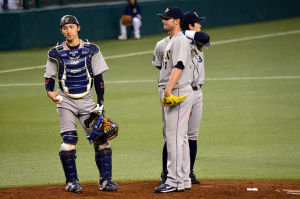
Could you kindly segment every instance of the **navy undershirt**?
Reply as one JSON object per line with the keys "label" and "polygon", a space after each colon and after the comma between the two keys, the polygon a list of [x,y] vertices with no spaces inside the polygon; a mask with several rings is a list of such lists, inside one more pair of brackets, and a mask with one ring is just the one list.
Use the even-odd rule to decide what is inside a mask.
{"label": "navy undershirt", "polygon": [[79,44],[75,46],[71,46],[67,45],[70,50],[78,49],[80,44]]}

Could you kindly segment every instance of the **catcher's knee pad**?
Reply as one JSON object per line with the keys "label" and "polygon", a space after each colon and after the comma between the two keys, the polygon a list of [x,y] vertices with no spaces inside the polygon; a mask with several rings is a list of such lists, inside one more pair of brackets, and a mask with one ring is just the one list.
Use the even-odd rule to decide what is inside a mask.
{"label": "catcher's knee pad", "polygon": [[67,144],[71,144],[76,145],[78,140],[78,135],[76,131],[74,130],[75,131],[70,131],[62,132],[61,135],[62,139],[63,137],[63,142]]}
{"label": "catcher's knee pad", "polygon": [[76,150],[72,150],[70,151],[60,151],[59,154],[60,158],[64,171],[66,179],[66,183],[71,182],[75,180],[78,180],[77,173],[75,158],[76,159],[75,153],[76,155]]}
{"label": "catcher's knee pad", "polygon": [[110,148],[105,148],[101,150],[96,150],[95,155],[95,159],[97,166],[99,170],[100,176],[100,182],[106,180],[111,180],[112,174],[112,149]]}
{"label": "catcher's knee pad", "polygon": [[68,144],[67,144],[63,142],[61,143],[61,147],[60,151],[68,151],[75,150],[76,149],[76,145]]}

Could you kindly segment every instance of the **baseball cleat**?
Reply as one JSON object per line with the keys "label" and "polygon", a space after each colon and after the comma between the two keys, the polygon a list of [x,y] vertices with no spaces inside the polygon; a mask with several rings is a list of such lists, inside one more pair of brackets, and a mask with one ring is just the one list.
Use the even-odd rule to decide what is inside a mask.
{"label": "baseball cleat", "polygon": [[191,186],[187,186],[189,187],[185,187],[185,190],[191,190]]}
{"label": "baseball cleat", "polygon": [[117,191],[118,187],[119,188],[118,184],[111,180],[105,180],[100,184],[99,185],[98,189],[101,191],[105,191],[112,192]]}
{"label": "baseball cleat", "polygon": [[135,39],[139,40],[141,38],[140,34],[135,34],[134,38],[135,36]]}
{"label": "baseball cleat", "polygon": [[155,193],[165,193],[177,191],[184,191],[184,189],[182,190],[177,190],[177,188],[167,184],[163,184],[159,186],[160,187],[155,188]]}
{"label": "baseball cleat", "polygon": [[81,186],[77,180],[76,181],[68,182],[67,186],[65,187],[66,191],[71,192],[77,193],[81,193],[82,191],[82,190]]}
{"label": "baseball cleat", "polygon": [[127,40],[127,36],[125,35],[119,35],[118,38],[120,40]]}
{"label": "baseball cleat", "polygon": [[191,182],[192,184],[196,184],[199,185],[200,183],[200,181],[196,179],[196,177],[193,171],[192,170],[190,174]]}

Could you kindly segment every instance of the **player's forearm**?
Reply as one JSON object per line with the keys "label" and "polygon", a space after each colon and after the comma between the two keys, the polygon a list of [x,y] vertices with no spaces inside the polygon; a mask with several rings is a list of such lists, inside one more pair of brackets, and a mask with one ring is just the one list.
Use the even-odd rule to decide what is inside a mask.
{"label": "player's forearm", "polygon": [[45,78],[45,87],[47,92],[51,91],[52,92],[53,92],[55,85],[55,79],[51,78]]}
{"label": "player's forearm", "polygon": [[103,104],[104,98],[104,81],[102,75],[103,74],[99,74],[99,75],[94,76],[94,83],[97,96],[97,103],[99,104]]}
{"label": "player's forearm", "polygon": [[178,81],[182,72],[182,69],[176,68],[174,68],[171,73],[169,81],[165,89],[164,93],[166,97],[168,97],[172,94],[171,93]]}

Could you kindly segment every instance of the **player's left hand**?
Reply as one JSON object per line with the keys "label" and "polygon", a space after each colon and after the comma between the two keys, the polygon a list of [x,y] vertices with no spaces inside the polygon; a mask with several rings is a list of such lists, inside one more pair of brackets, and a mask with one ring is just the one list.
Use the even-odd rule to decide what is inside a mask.
{"label": "player's left hand", "polygon": [[167,97],[164,95],[163,94],[162,103],[163,105],[169,107],[173,107],[182,102],[186,97],[187,96],[179,96],[179,97],[172,94],[173,95],[171,95],[168,97]]}

